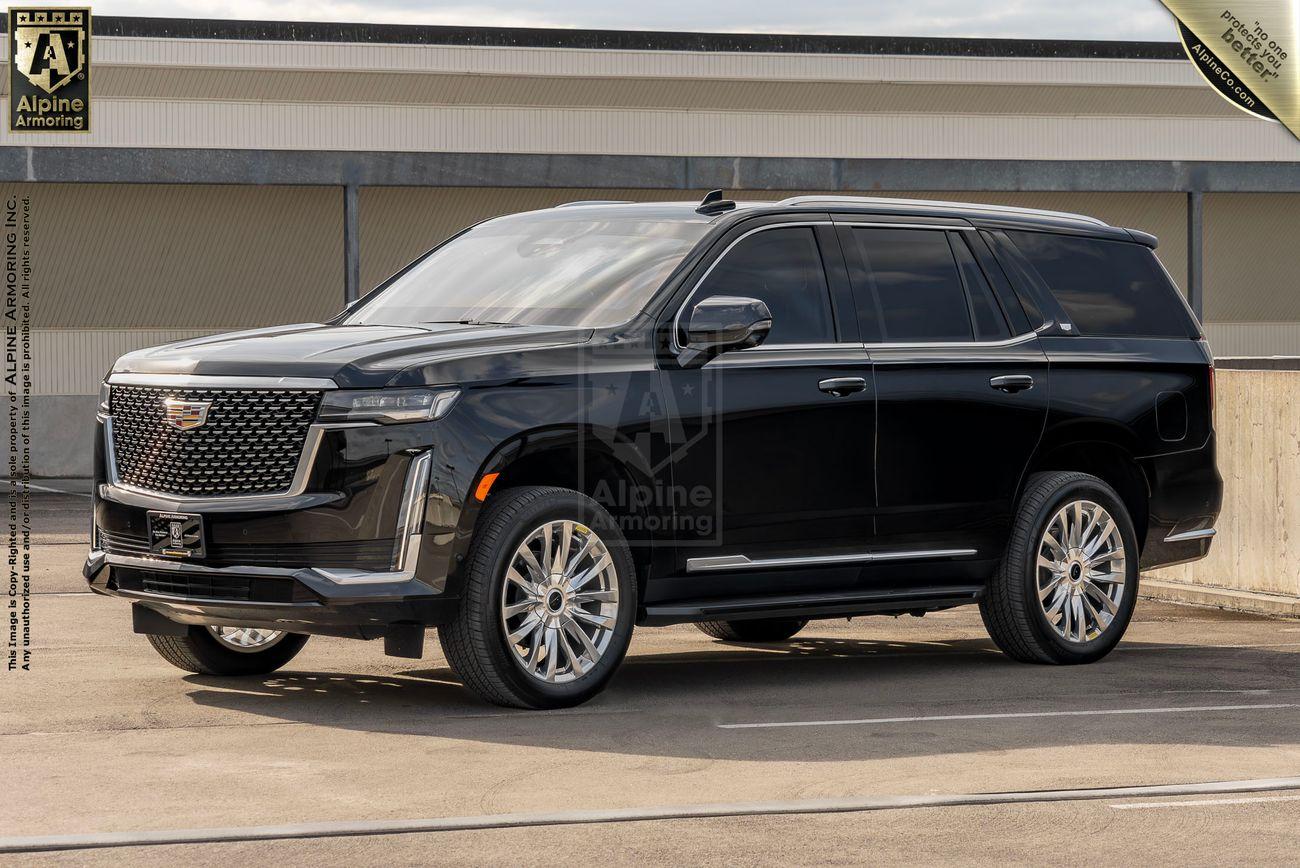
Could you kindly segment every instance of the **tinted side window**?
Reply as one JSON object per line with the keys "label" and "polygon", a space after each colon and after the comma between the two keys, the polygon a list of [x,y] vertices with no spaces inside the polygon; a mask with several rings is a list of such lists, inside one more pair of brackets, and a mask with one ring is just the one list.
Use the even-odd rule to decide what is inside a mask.
{"label": "tinted side window", "polygon": [[867,269],[871,298],[864,303],[875,304],[883,341],[890,342],[969,341],[972,337],[971,322],[964,291],[951,248],[944,232],[935,230],[872,228],[854,228],[854,234]]}
{"label": "tinted side window", "polygon": [[1006,319],[995,297],[987,279],[961,233],[952,233],[949,237],[969,296],[974,322],[976,339],[983,341],[1001,340],[1011,336]]}
{"label": "tinted side window", "polygon": [[749,297],[764,301],[771,311],[773,325],[766,344],[831,342],[835,340],[828,287],[817,243],[811,226],[762,230],[741,240],[714,268],[694,296],[697,301],[716,295]]}
{"label": "tinted side window", "polygon": [[1025,231],[1008,231],[1007,235],[1042,278],[1080,334],[1106,336],[1190,336],[1192,328],[1188,316],[1171,283],[1148,248],[1135,243]]}

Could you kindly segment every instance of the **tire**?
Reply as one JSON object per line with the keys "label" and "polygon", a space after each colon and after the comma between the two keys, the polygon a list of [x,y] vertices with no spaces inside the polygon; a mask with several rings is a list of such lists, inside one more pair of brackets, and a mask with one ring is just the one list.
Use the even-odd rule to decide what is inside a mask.
{"label": "tire", "polygon": [[[1101,479],[1081,472],[1060,471],[1035,474],[1029,479],[1017,508],[1007,549],[979,604],[982,619],[995,644],[1006,654],[1019,661],[1044,664],[1078,664],[1099,661],[1119,643],[1132,617],[1138,590],[1138,543],[1129,513],[1115,491]],[[1115,531],[1122,544],[1123,565],[1103,557],[1116,543]],[[1101,536],[1095,567],[1086,563],[1085,552]],[[1051,524],[1054,539],[1064,543],[1059,556],[1044,536]],[[1109,529],[1100,511],[1089,524],[1089,504],[1102,509],[1112,521]],[[1072,545],[1071,525],[1083,528],[1081,545]],[[1040,549],[1052,566],[1039,564]],[[1076,519],[1075,504],[1079,504],[1083,520]],[[1064,524],[1058,523],[1066,507]]]}
{"label": "tire", "polygon": [[273,672],[292,660],[306,643],[308,635],[284,633],[274,643],[262,650],[237,650],[215,637],[209,628],[201,626],[190,626],[186,637],[148,634],[146,637],[155,650],[168,662],[182,670],[202,674],[224,676],[258,675]]}
{"label": "tire", "polygon": [[[518,487],[495,494],[480,518],[466,562],[461,604],[455,619],[437,631],[446,658],[465,686],[487,701],[501,706],[537,709],[569,707],[584,702],[603,690],[623,659],[630,642],[638,597],[635,566],[625,538],[610,514],[592,499],[574,490],[552,487]],[[550,528],[548,551],[559,552],[566,522],[571,523],[567,561],[575,564],[571,574],[544,569],[547,556],[542,545],[543,529]],[[571,584],[589,571],[596,571],[581,586]],[[585,642],[572,632],[575,625],[588,638]],[[511,641],[506,629],[521,634],[517,641]],[[524,581],[507,580],[508,569]],[[527,547],[533,562],[519,553]],[[586,600],[592,593],[602,597],[599,601]],[[597,556],[602,547],[609,564]]]}
{"label": "tire", "polygon": [[707,621],[695,623],[697,627],[708,636],[722,641],[735,642],[778,642],[786,640],[794,636],[809,622],[805,619],[789,618],[769,618],[761,619],[734,621]]}

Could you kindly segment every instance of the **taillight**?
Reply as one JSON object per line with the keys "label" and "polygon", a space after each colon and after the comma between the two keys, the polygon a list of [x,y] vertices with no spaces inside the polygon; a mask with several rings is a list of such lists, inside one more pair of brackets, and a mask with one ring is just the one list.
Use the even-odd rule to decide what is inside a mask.
{"label": "taillight", "polygon": [[1208,378],[1209,396],[1211,415],[1211,421],[1213,426],[1214,421],[1216,401],[1215,392],[1215,366],[1211,363],[1208,367]]}

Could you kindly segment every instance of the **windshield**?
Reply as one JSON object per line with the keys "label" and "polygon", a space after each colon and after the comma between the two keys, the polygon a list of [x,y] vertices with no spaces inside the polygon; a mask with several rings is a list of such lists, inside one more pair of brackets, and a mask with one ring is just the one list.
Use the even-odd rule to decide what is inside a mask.
{"label": "windshield", "polygon": [[431,252],[370,301],[342,321],[348,325],[378,324],[403,325],[443,322],[484,322],[528,325],[560,325],[586,328],[612,326],[626,322],[642,310],[662,283],[708,229],[707,221],[657,219],[647,216],[582,216],[550,211],[507,216],[483,223]]}

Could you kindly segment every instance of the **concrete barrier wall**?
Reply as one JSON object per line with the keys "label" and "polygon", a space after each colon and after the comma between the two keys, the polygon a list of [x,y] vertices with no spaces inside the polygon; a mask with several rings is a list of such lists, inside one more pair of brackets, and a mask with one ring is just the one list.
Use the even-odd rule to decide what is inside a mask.
{"label": "concrete barrier wall", "polygon": [[1143,580],[1143,594],[1159,598],[1282,614],[1300,614],[1300,370],[1241,370],[1220,368],[1216,376],[1216,425],[1219,469],[1225,483],[1224,502],[1210,556],[1201,561],[1150,572]]}

